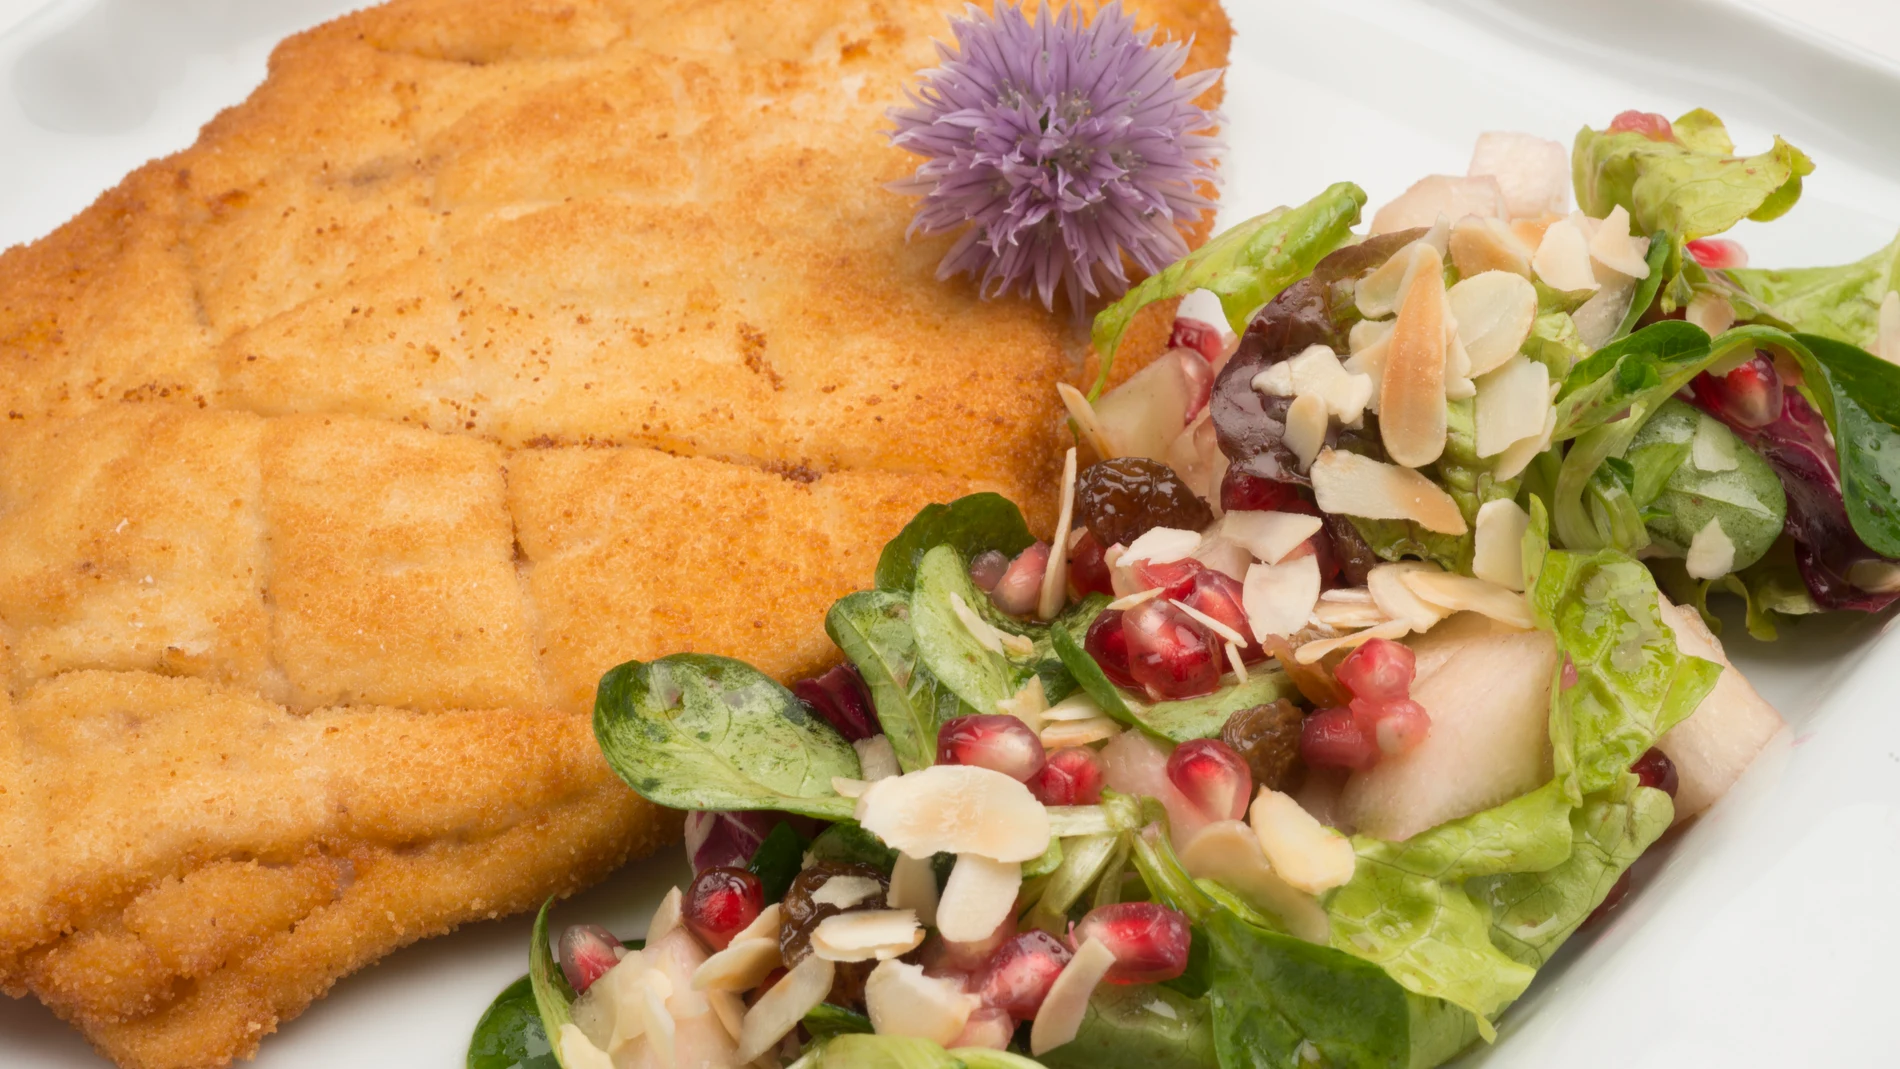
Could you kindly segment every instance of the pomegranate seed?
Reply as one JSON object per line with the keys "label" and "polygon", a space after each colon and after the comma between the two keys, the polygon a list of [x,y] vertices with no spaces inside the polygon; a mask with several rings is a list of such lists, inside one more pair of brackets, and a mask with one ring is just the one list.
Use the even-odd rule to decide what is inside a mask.
{"label": "pomegranate seed", "polygon": [[779,815],[764,811],[734,811],[724,812],[695,811],[687,813],[684,826],[684,838],[689,861],[695,873],[716,867],[745,867],[779,819]]}
{"label": "pomegranate seed", "polygon": [[1408,698],[1387,699],[1375,701],[1356,698],[1350,706],[1362,737],[1369,739],[1375,744],[1379,755],[1387,757],[1399,756],[1412,750],[1428,736],[1431,724],[1429,715],[1422,706]]}
{"label": "pomegranate seed", "polygon": [[1243,636],[1251,634],[1243,605],[1243,585],[1228,574],[1211,569],[1203,569],[1195,574],[1188,591],[1178,599],[1185,604],[1221,623]]}
{"label": "pomegranate seed", "polygon": [[1109,679],[1125,689],[1139,689],[1130,671],[1129,652],[1124,625],[1124,612],[1120,610],[1103,611],[1092,623],[1085,636],[1084,647]]}
{"label": "pomegranate seed", "polygon": [[1112,576],[1105,559],[1105,549],[1092,532],[1086,530],[1070,551],[1069,579],[1078,597],[1085,597],[1092,593],[1114,594]]}
{"label": "pomegranate seed", "polygon": [[1040,1008],[1056,978],[1073,957],[1071,950],[1048,932],[1031,929],[1015,936],[1002,944],[973,979],[972,988],[989,1005],[1000,1009],[1020,1020],[1031,1020]]}
{"label": "pomegranate seed", "polygon": [[1217,739],[1198,739],[1179,745],[1169,757],[1166,768],[1169,779],[1209,821],[1243,819],[1253,795],[1252,775],[1243,758],[1227,744]]}
{"label": "pomegranate seed", "polygon": [[1295,511],[1292,502],[1304,503],[1296,486],[1249,474],[1231,466],[1222,478],[1220,496],[1223,511]]}
{"label": "pomegranate seed", "polygon": [[1157,563],[1145,560],[1134,563],[1133,572],[1142,589],[1162,588],[1162,598],[1173,599],[1185,597],[1192,588],[1196,576],[1206,570],[1205,565],[1197,559],[1191,557],[1165,563]]}
{"label": "pomegranate seed", "polygon": [[1692,388],[1703,405],[1726,422],[1745,428],[1763,427],[1781,418],[1784,410],[1784,389],[1780,376],[1767,356],[1758,350],[1756,356],[1721,378],[1704,373],[1694,380]]}
{"label": "pomegranate seed", "polygon": [[1189,958],[1191,935],[1186,917],[1181,913],[1151,902],[1128,902],[1104,906],[1091,911],[1071,932],[1071,943],[1077,947],[1090,938],[1099,939],[1117,959],[1106,975],[1108,982],[1120,984],[1158,982],[1177,978],[1184,972]]}
{"label": "pomegranate seed", "polygon": [[1686,249],[1699,265],[1707,269],[1722,270],[1747,267],[1749,257],[1744,247],[1736,241],[1719,238],[1706,238],[1686,242]]}
{"label": "pomegranate seed", "polygon": [[1334,707],[1319,711],[1306,718],[1302,725],[1300,745],[1302,758],[1309,766],[1364,770],[1376,764],[1379,752],[1376,742],[1362,730],[1352,710],[1347,707]]}
{"label": "pomegranate seed", "polygon": [[1336,679],[1357,698],[1375,701],[1406,698],[1415,675],[1415,657],[1411,649],[1391,639],[1375,638],[1366,642],[1347,656],[1336,669]]}
{"label": "pomegranate seed", "polygon": [[990,592],[991,600],[999,610],[1012,615],[1025,615],[1035,610],[1049,558],[1050,548],[1047,543],[1037,542],[1016,557]]}
{"label": "pomegranate seed", "polygon": [[1178,700],[1213,693],[1218,687],[1225,660],[1221,644],[1210,631],[1178,608],[1160,599],[1147,601],[1124,614],[1122,630],[1127,643],[1129,672],[1153,701]]}
{"label": "pomegranate seed", "polygon": [[1006,555],[996,550],[987,550],[973,558],[969,568],[971,579],[975,585],[986,593],[992,592],[1009,567],[1010,561]]}
{"label": "pomegranate seed", "polygon": [[1628,894],[1631,884],[1631,875],[1629,870],[1625,869],[1612,886],[1604,899],[1585,920],[1584,925],[1592,925],[1600,921],[1608,914],[1618,907]]}
{"label": "pomegranate seed", "polygon": [[967,1019],[963,1030],[948,1045],[949,1049],[980,1048],[998,1050],[1006,1050],[1014,1035],[1015,1023],[1009,1014],[1000,1009],[985,1006],[974,1010]]}
{"label": "pomegranate seed", "polygon": [[1181,348],[1190,349],[1200,354],[1210,364],[1217,362],[1224,348],[1224,334],[1217,325],[1192,318],[1177,317],[1173,323],[1168,345],[1170,349]]}
{"label": "pomegranate seed", "polygon": [[1027,781],[1043,769],[1045,762],[1044,750],[1038,738],[1022,721],[1013,716],[1000,714],[980,714],[958,717],[946,722],[938,729],[937,760],[941,764],[971,765],[998,771],[1019,781]]}
{"label": "pomegranate seed", "polygon": [[1631,132],[1641,134],[1652,141],[1671,142],[1676,140],[1671,121],[1658,113],[1627,110],[1614,117],[1608,129],[1613,133]]}
{"label": "pomegranate seed", "polygon": [[1090,805],[1099,803],[1104,782],[1104,768],[1101,758],[1088,747],[1070,747],[1048,753],[1043,768],[1026,782],[1031,792],[1042,804],[1051,806]]}
{"label": "pomegranate seed", "polygon": [[617,964],[619,959],[616,952],[623,944],[603,928],[595,925],[573,925],[564,931],[558,943],[558,957],[563,974],[569,984],[577,994],[583,993],[598,979]]}
{"label": "pomegranate seed", "polygon": [[1577,685],[1579,678],[1577,667],[1566,652],[1564,659],[1561,680],[1561,689],[1567,690]]}
{"label": "pomegranate seed", "polygon": [[1672,799],[1676,797],[1679,789],[1679,774],[1675,762],[1659,749],[1652,747],[1630,767],[1636,773],[1642,786],[1658,789],[1668,794]]}
{"label": "pomegranate seed", "polygon": [[1185,843],[1207,823],[1198,809],[1175,785],[1167,773],[1168,752],[1152,737],[1142,731],[1126,731],[1115,737],[1099,752],[1104,768],[1104,781],[1107,787],[1123,794],[1157,799],[1166,808],[1170,830],[1176,842]]}
{"label": "pomegranate seed", "polygon": [[705,870],[696,876],[689,888],[683,913],[685,925],[705,944],[715,950],[724,949],[735,935],[757,918],[764,905],[763,884],[751,873],[738,868],[720,867]]}
{"label": "pomegranate seed", "polygon": [[1187,385],[1188,399],[1183,419],[1183,426],[1193,422],[1206,407],[1211,396],[1214,376],[1214,369],[1211,363],[1193,351],[1178,349],[1172,352],[1172,357],[1177,360]]}
{"label": "pomegranate seed", "polygon": [[847,662],[837,666],[818,677],[799,681],[791,689],[804,705],[836,730],[848,741],[854,742],[869,738],[879,731],[866,687],[856,668]]}

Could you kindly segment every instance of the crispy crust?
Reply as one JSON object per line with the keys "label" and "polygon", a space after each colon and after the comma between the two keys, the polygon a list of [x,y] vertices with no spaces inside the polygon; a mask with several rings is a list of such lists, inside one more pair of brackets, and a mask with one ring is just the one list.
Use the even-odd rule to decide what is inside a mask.
{"label": "crispy crust", "polygon": [[[751,0],[398,0],[284,41],[257,93],[214,119],[192,149],[144,167],[49,237],[0,258],[0,822],[0,989],[37,995],[122,1066],[157,1069],[226,1065],[353,970],[408,942],[570,892],[677,835],[677,821],[629,793],[599,759],[588,719],[595,680],[613,663],[686,649],[741,656],[788,680],[835,658],[818,625],[827,604],[868,580],[878,547],[923,504],[986,488],[1011,494],[1045,530],[1061,430],[1051,380],[1079,378],[1080,341],[1063,320],[1019,302],[975,303],[967,285],[933,280],[945,241],[904,241],[910,205],[880,189],[914,162],[882,141],[883,109],[931,54],[952,3],[775,4],[768,20]],[[1137,8],[1194,43],[1194,67],[1223,63],[1229,30],[1215,2],[1144,0]],[[1167,329],[1160,310],[1131,331],[1125,353],[1152,352]]]}

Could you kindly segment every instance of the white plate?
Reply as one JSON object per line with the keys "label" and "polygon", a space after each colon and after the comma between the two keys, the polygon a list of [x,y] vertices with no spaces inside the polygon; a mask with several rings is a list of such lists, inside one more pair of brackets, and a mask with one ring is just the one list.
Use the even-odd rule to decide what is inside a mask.
{"label": "white plate", "polygon": [[[1562,139],[1629,106],[1673,114],[1701,104],[1719,112],[1746,147],[1781,132],[1819,161],[1796,211],[1767,228],[1745,223],[1738,234],[1761,264],[1843,263],[1886,243],[1900,220],[1900,67],[1717,0],[1637,0],[1408,3],[1362,0],[1351,7],[1298,0],[1229,0],[1237,33],[1226,107],[1232,153],[1225,217],[1229,222],[1350,177],[1381,203],[1424,172],[1462,172],[1473,137],[1484,128],[1523,129]],[[1793,726],[1717,809],[1642,862],[1646,879],[1610,924],[1579,936],[1504,1020],[1504,1041],[1461,1062],[1491,1068],[1863,1066],[1900,1064],[1900,1045],[1889,1022],[1900,939],[1900,718],[1891,680],[1900,672],[1900,644],[1880,638],[1886,619],[1822,620],[1767,648],[1732,638],[1739,662]],[[354,5],[327,0],[75,0],[52,4],[0,41],[0,245],[40,236],[146,158],[188,144],[198,124],[260,80],[270,41]],[[260,1069],[334,1069],[338,1064],[446,1069],[461,1065],[469,1030],[493,994],[523,971],[528,923],[516,917],[415,946],[350,979],[263,1045]],[[0,1003],[0,1061],[12,1069],[78,1069],[103,1063],[37,1003]],[[586,917],[631,932],[683,865],[671,852],[562,907],[556,922]]]}

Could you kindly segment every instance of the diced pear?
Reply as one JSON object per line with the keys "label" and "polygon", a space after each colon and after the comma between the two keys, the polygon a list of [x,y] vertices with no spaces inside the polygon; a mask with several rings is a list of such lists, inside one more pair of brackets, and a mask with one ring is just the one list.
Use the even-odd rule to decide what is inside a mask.
{"label": "diced pear", "polygon": [[1165,354],[1094,402],[1095,418],[1120,455],[1144,457],[1165,462],[1168,449],[1187,422],[1187,409],[1191,398],[1189,381],[1177,356]]}
{"label": "diced pear", "polygon": [[1549,691],[1558,656],[1553,638],[1544,631],[1520,631],[1450,620],[1414,642],[1418,673],[1410,693],[1432,718],[1430,732],[1422,743],[1402,756],[1388,758],[1349,779],[1340,799],[1341,816],[1360,833],[1397,842],[1439,824],[1489,808],[1547,782],[1552,774],[1548,733]]}
{"label": "diced pear", "polygon": [[947,1045],[962,1031],[970,1015],[980,1005],[977,998],[961,991],[956,980],[927,976],[922,967],[891,958],[879,964],[871,973],[864,985],[867,1013],[877,1034],[920,1038]]}
{"label": "diced pear", "polygon": [[1680,783],[1676,801],[1675,823],[1681,823],[1705,810],[1731,787],[1771,738],[1785,726],[1780,715],[1729,662],[1719,642],[1692,608],[1673,605],[1665,599],[1661,604],[1664,621],[1673,630],[1679,651],[1720,663],[1724,668],[1716,685],[1691,716],[1663,735],[1656,745],[1675,763]]}

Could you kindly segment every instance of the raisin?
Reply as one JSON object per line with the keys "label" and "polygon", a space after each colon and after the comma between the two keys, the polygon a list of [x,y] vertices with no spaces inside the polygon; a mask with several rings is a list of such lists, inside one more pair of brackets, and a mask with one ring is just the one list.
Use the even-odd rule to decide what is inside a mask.
{"label": "raisin", "polygon": [[1279,791],[1297,790],[1304,777],[1305,770],[1300,758],[1303,715],[1291,702],[1284,700],[1242,709],[1232,715],[1221,730],[1221,739],[1245,760],[1256,784]]}
{"label": "raisin", "polygon": [[[795,966],[810,953],[811,932],[827,917],[854,910],[884,909],[889,879],[873,866],[821,859],[802,870],[792,883],[781,903],[780,947],[786,966]],[[814,901],[814,896],[830,880],[842,876],[867,877],[876,880],[881,888],[879,892],[848,907]]]}
{"label": "raisin", "polygon": [[1078,480],[1076,502],[1085,525],[1103,546],[1128,545],[1152,528],[1163,527],[1200,531],[1214,520],[1210,507],[1183,483],[1175,471],[1168,464],[1141,457],[1120,457],[1095,463],[1083,472]]}

